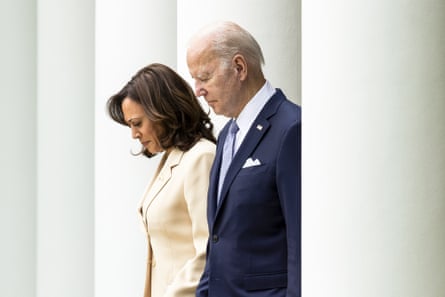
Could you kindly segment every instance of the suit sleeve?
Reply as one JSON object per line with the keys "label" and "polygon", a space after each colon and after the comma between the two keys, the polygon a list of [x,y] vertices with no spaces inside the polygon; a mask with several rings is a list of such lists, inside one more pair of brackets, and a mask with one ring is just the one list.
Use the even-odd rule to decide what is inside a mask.
{"label": "suit sleeve", "polygon": [[185,178],[184,185],[184,194],[191,222],[193,242],[196,252],[194,257],[188,260],[177,274],[172,282],[169,286],[164,297],[184,297],[195,296],[195,291],[204,269],[206,253],[206,248],[208,236],[208,229],[206,212],[207,208],[207,195],[210,169],[214,158],[214,152],[206,152],[198,156],[189,164],[190,166]]}
{"label": "suit sleeve", "polygon": [[284,218],[286,223],[287,237],[287,249],[288,255],[287,264],[288,276],[286,296],[300,296],[301,272],[301,218],[301,123],[299,120],[289,127],[283,138],[277,161],[277,181],[279,195],[283,210]]}

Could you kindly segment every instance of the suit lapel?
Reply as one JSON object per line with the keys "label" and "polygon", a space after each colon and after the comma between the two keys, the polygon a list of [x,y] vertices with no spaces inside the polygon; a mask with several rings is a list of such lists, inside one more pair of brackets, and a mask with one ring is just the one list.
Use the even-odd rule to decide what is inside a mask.
{"label": "suit lapel", "polygon": [[[269,129],[270,125],[269,118],[275,114],[279,106],[284,100],[284,95],[278,88],[276,92],[264,107],[253,123],[235,155],[227,172],[221,193],[221,200],[219,204],[216,208],[215,219],[219,211],[226,198],[227,192],[234,179],[242,167],[244,163],[251,155]],[[217,152],[218,154],[218,169],[220,166],[223,143],[222,141],[218,146]],[[218,175],[214,175],[212,179],[214,185],[213,188],[218,186]],[[214,193],[213,197],[216,197],[217,191],[213,189]],[[220,170],[215,170],[214,174],[218,174]],[[227,134],[227,129],[225,129],[225,134]]]}
{"label": "suit lapel", "polygon": [[225,138],[227,135],[230,120],[223,128],[220,132],[216,149],[215,157],[210,174],[210,180],[208,194],[208,214],[209,222],[213,222],[213,219],[215,216],[217,205],[218,185],[220,168],[222,160],[223,149]]}
{"label": "suit lapel", "polygon": [[[245,161],[250,155],[260,142],[263,137],[266,133],[270,125],[268,121],[264,119],[257,119],[249,130],[248,134],[239,148],[234,157],[227,172],[221,192],[221,200],[218,206],[222,205],[226,197],[227,192],[234,179],[238,173],[241,169]],[[260,124],[261,129],[255,128]]]}

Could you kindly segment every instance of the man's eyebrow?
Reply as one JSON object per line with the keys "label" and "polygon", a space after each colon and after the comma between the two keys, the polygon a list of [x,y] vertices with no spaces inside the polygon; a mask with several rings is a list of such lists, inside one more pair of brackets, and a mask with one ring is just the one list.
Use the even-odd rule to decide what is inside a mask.
{"label": "man's eyebrow", "polygon": [[209,74],[210,76],[209,72],[201,72],[203,73],[199,73],[196,75],[196,79],[200,79],[200,80],[208,78]]}

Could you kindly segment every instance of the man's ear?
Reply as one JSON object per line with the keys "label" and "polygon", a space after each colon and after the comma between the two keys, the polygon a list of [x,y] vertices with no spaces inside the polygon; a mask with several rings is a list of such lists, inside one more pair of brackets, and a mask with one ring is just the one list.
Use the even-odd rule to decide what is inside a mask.
{"label": "man's ear", "polygon": [[247,76],[247,63],[243,55],[238,54],[234,56],[233,60],[235,67],[235,69],[238,74],[241,81],[245,80]]}

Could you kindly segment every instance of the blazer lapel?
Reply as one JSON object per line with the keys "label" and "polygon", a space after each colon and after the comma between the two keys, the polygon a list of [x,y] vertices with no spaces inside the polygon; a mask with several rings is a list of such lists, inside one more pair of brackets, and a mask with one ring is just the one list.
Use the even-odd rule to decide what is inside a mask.
{"label": "blazer lapel", "polygon": [[170,179],[172,175],[172,169],[179,164],[181,159],[183,155],[183,152],[177,149],[173,149],[168,155],[164,155],[159,165],[156,173],[150,185],[146,190],[143,196],[141,203],[141,212],[144,207],[145,213],[153,201],[158,195],[162,188],[167,184]]}

